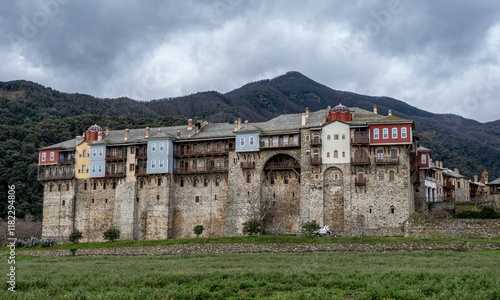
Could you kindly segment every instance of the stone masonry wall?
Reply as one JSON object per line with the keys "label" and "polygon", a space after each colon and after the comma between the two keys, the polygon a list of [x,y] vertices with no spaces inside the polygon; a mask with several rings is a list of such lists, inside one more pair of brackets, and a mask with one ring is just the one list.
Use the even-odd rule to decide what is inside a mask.
{"label": "stone masonry wall", "polygon": [[404,235],[408,237],[423,238],[445,237],[460,238],[496,238],[500,237],[500,219],[484,219],[486,220],[478,219],[449,219],[445,220],[423,221],[411,221],[405,222],[404,231]]}
{"label": "stone masonry wall", "polygon": [[[63,180],[65,181],[47,182],[44,185],[43,217],[42,236],[52,238],[59,242],[64,241],[66,237],[70,234],[73,228],[73,217],[75,194],[75,180]],[[52,191],[50,191],[50,186],[52,186]]]}

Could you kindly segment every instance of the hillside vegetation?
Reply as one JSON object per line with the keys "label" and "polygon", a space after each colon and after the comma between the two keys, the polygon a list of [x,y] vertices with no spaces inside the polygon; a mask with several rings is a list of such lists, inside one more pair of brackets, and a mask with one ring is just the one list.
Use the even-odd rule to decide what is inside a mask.
{"label": "hillside vegetation", "polygon": [[[42,185],[36,181],[37,167],[37,149],[81,135],[89,126],[95,123],[112,130],[121,129],[186,124],[186,118],[216,122],[231,122],[240,117],[251,122],[265,121],[281,114],[303,112],[306,106],[313,111],[340,104],[372,110],[375,103],[380,114],[387,114],[390,108],[395,115],[414,120],[421,145],[433,149],[433,159],[443,161],[446,167],[459,168],[461,173],[471,178],[485,169],[490,173],[490,180],[500,177],[500,121],[483,123],[448,114],[433,114],[389,97],[376,97],[335,90],[316,82],[297,72],[289,72],[279,77],[250,83],[225,94],[214,91],[202,92],[182,97],[161,99],[145,102],[126,98],[102,99],[87,95],[64,93],[27,81],[0,82],[0,193],[5,194],[8,184],[16,184],[18,217],[30,214],[39,218],[42,211]],[[4,217],[6,205],[2,203],[0,207],[0,217]]]}

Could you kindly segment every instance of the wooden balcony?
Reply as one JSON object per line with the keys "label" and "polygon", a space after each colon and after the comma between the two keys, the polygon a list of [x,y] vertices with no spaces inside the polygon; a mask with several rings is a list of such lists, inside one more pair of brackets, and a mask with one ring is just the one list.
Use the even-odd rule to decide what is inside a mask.
{"label": "wooden balcony", "polygon": [[266,164],[265,168],[266,170],[275,169],[300,169],[300,164],[297,162],[270,162]]}
{"label": "wooden balcony", "polygon": [[67,159],[61,160],[60,159],[59,164],[64,164],[73,165],[75,161],[73,158],[71,159]]}
{"label": "wooden balcony", "polygon": [[368,144],[369,142],[369,138],[366,134],[366,136],[355,136],[352,138],[351,139],[351,144],[359,144],[357,145],[364,144]]}
{"label": "wooden balcony", "polygon": [[201,156],[225,155],[227,155],[230,151],[234,151],[234,147],[227,147],[229,148],[201,149],[186,149],[183,151],[179,151],[174,154],[174,156],[180,158],[180,157]]}
{"label": "wooden balcony", "polygon": [[371,162],[369,157],[365,157],[361,158],[351,158],[351,165],[369,165]]}
{"label": "wooden balcony", "polygon": [[311,164],[314,165],[321,165],[322,163],[322,158],[320,157],[311,157]]}
{"label": "wooden balcony", "polygon": [[142,176],[147,175],[147,169],[145,168],[136,168],[135,171],[135,175],[138,176]]}
{"label": "wooden balcony", "polygon": [[269,142],[271,143],[260,142],[260,149],[268,149],[281,148],[285,148],[300,147],[300,143],[298,142]]}
{"label": "wooden balcony", "polygon": [[144,160],[147,159],[147,153],[136,153],[136,154],[135,158],[138,159]]}
{"label": "wooden balcony", "polygon": [[320,138],[314,138],[316,139],[311,139],[310,141],[310,145],[313,146],[321,146],[322,144],[322,139]]}
{"label": "wooden balcony", "polygon": [[444,187],[445,189],[454,190],[455,188],[455,184],[454,186],[453,182],[449,181],[446,181],[445,185],[444,183]]}
{"label": "wooden balcony", "polygon": [[241,162],[241,168],[244,169],[254,169],[255,167],[255,162]]}
{"label": "wooden balcony", "polygon": [[125,177],[126,175],[127,174],[123,171],[124,172],[116,172],[109,171],[105,172],[105,177],[110,177],[114,178],[119,177]]}
{"label": "wooden balcony", "polygon": [[366,178],[355,178],[355,185],[358,186],[365,186],[366,184]]}
{"label": "wooden balcony", "polygon": [[377,164],[384,165],[399,164],[399,156],[397,157],[392,157],[388,156],[390,157],[376,157],[375,159],[375,163]]}
{"label": "wooden balcony", "polygon": [[38,180],[42,181],[59,180],[69,180],[74,178],[74,172],[65,172],[67,173],[59,174],[50,174],[40,173],[38,176]]}
{"label": "wooden balcony", "polygon": [[114,161],[125,160],[126,160],[126,155],[123,153],[115,153],[111,154],[106,154],[106,160]]}
{"label": "wooden balcony", "polygon": [[198,167],[194,168],[190,167],[184,167],[174,168],[174,174],[185,174],[206,173],[219,173],[228,172],[228,167],[222,166],[210,166],[208,167]]}

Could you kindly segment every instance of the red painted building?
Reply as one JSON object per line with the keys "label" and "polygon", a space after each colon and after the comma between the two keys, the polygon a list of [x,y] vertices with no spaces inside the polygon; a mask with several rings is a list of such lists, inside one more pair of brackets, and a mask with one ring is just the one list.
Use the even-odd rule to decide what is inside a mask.
{"label": "red painted building", "polygon": [[[413,139],[412,132],[413,126],[414,126],[413,122],[399,122],[395,119],[400,119],[398,117],[390,116],[382,122],[380,122],[369,124],[369,134],[370,144],[383,144],[387,145],[396,144],[411,144]],[[390,119],[394,119],[391,123]]]}
{"label": "red painted building", "polygon": [[48,165],[55,164],[59,163],[59,149],[40,149],[39,152],[39,165]]}

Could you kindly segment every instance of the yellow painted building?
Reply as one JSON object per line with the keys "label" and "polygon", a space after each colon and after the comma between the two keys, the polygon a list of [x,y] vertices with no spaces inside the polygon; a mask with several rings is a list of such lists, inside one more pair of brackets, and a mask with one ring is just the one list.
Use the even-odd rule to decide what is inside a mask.
{"label": "yellow painted building", "polygon": [[75,177],[78,179],[85,179],[89,178],[89,167],[90,151],[90,147],[88,141],[84,141],[78,145],[77,146],[75,150]]}

